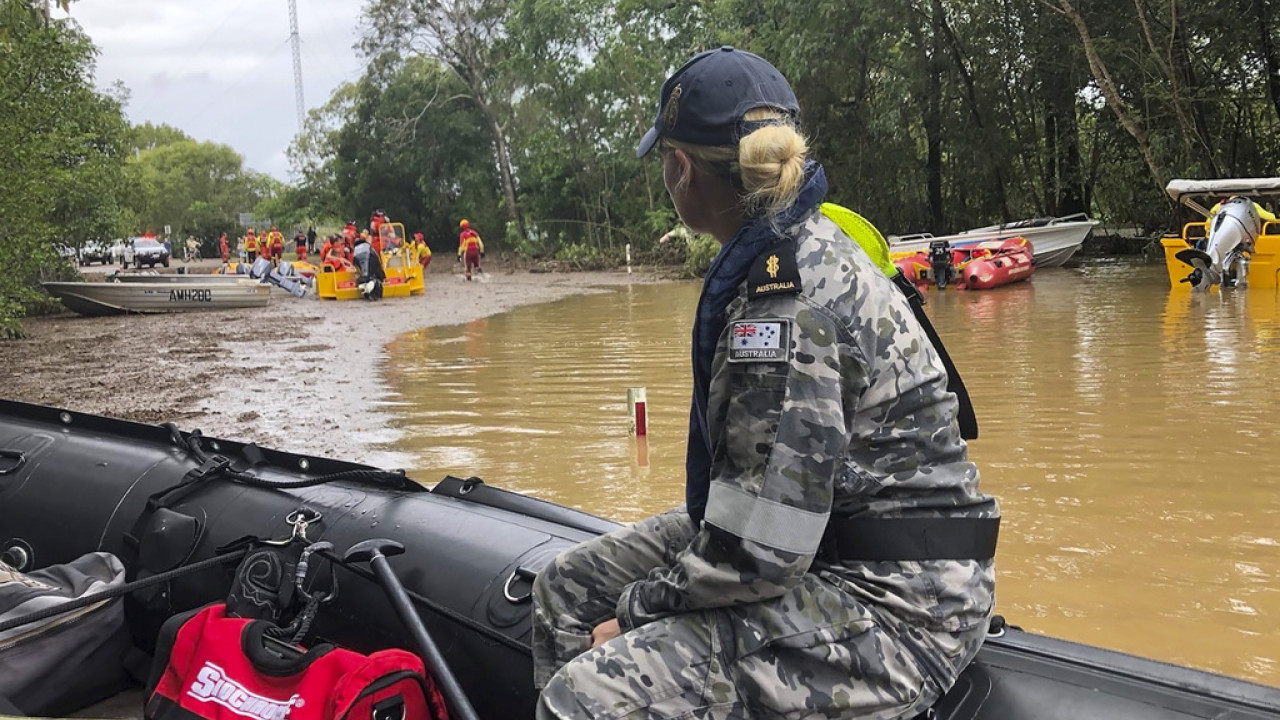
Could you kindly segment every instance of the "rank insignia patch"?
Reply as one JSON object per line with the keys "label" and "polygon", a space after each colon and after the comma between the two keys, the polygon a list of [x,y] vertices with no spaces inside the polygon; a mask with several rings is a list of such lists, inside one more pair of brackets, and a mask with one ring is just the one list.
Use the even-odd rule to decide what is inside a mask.
{"label": "rank insignia patch", "polygon": [[785,362],[789,360],[790,320],[768,319],[770,320],[748,320],[732,322],[729,332],[730,334],[729,362]]}
{"label": "rank insignia patch", "polygon": [[801,283],[796,260],[794,243],[786,242],[775,246],[758,257],[751,268],[747,278],[749,299],[776,294],[792,294],[801,292]]}

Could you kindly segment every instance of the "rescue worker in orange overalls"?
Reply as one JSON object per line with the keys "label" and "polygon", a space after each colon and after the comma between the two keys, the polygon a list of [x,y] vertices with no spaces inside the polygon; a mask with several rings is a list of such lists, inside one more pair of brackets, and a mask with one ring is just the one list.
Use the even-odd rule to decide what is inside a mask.
{"label": "rescue worker in orange overalls", "polygon": [[380,255],[383,251],[383,239],[381,235],[381,226],[390,221],[384,210],[378,209],[373,214],[370,221],[369,242],[372,249]]}
{"label": "rescue worker in orange overalls", "polygon": [[298,262],[306,262],[308,254],[307,243],[307,238],[306,234],[299,231],[294,240],[295,244],[295,248],[296,258]]}
{"label": "rescue worker in orange overalls", "polygon": [[333,236],[326,241],[321,251],[322,264],[329,266],[336,270],[342,270],[346,268],[346,262],[348,259],[348,249],[344,240],[338,236]]}
{"label": "rescue worker in orange overalls", "polygon": [[282,234],[277,228],[273,226],[270,235],[270,256],[273,262],[278,262],[283,259],[284,245],[284,239]]}
{"label": "rescue worker in orange overalls", "polygon": [[258,239],[255,235],[254,231],[251,227],[247,232],[244,243],[245,249],[247,253],[247,262],[251,265],[258,258],[259,243]]}
{"label": "rescue worker in orange overalls", "polygon": [[469,282],[472,278],[472,271],[473,267],[479,272],[483,273],[479,260],[484,256],[484,246],[479,234],[471,228],[468,220],[464,219],[460,223],[461,230],[457,256],[460,261],[465,258],[465,279]]}
{"label": "rescue worker in orange overalls", "polygon": [[221,234],[219,242],[220,252],[223,264],[229,264],[229,248],[227,235],[225,232]]}
{"label": "rescue worker in orange overalls", "polygon": [[425,241],[423,233],[419,232],[414,234],[411,246],[418,262],[425,272],[432,259],[432,252],[429,246]]}
{"label": "rescue worker in orange overalls", "polygon": [[258,257],[270,261],[272,260],[272,252],[270,242],[270,237],[269,233],[263,233],[258,240]]}

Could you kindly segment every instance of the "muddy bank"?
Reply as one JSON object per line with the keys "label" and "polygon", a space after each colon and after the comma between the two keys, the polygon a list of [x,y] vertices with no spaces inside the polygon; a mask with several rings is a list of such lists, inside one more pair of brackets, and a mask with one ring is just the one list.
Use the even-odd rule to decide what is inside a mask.
{"label": "muddy bank", "polygon": [[578,294],[609,291],[608,287],[659,280],[652,274],[600,273],[544,274],[491,272],[487,282],[462,282],[460,276],[432,272],[424,296],[371,303],[362,301],[274,300],[268,308],[201,313],[90,318],[66,315],[28,321],[28,338],[1,343],[3,397],[150,423],[175,422],[185,429],[199,428],[209,435],[238,439],[289,450],[397,467],[399,458],[387,447],[396,438],[386,424],[385,344],[398,335],[421,327],[458,324],[530,304],[547,302]]}

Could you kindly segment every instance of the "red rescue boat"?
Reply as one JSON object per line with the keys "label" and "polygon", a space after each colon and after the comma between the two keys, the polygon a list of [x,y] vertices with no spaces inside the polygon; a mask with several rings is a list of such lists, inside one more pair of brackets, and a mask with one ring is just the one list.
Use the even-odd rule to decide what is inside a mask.
{"label": "red rescue boat", "polygon": [[894,259],[893,263],[907,280],[914,284],[926,284],[930,282],[929,272],[930,268],[928,255],[924,252],[918,252],[905,257]]}
{"label": "red rescue boat", "polygon": [[961,287],[968,289],[989,289],[1025,280],[1031,277],[1035,269],[1032,244],[1022,236],[980,243],[972,249],[970,259],[960,267]]}

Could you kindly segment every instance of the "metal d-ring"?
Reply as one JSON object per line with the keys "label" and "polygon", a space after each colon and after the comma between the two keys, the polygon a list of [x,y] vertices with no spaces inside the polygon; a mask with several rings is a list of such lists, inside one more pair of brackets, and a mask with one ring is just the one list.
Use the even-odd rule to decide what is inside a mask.
{"label": "metal d-ring", "polygon": [[270,540],[262,541],[262,544],[277,546],[286,546],[293,542],[298,541],[309,544],[311,543],[306,534],[308,526],[319,522],[323,517],[321,513],[312,509],[303,507],[292,512],[285,517],[285,522],[292,526],[290,538],[278,540]]}
{"label": "metal d-ring", "polygon": [[0,449],[0,458],[13,460],[14,464],[10,467],[0,469],[0,475],[6,475],[14,473],[21,469],[25,465],[26,459],[25,453],[13,450]]}
{"label": "metal d-ring", "polygon": [[536,576],[536,574],[522,567],[517,567],[510,575],[504,584],[503,590],[503,594],[506,600],[513,604],[520,604],[531,601],[532,594],[531,590],[523,595],[517,596],[512,593],[511,589],[513,584],[518,577],[529,580],[533,580]]}

